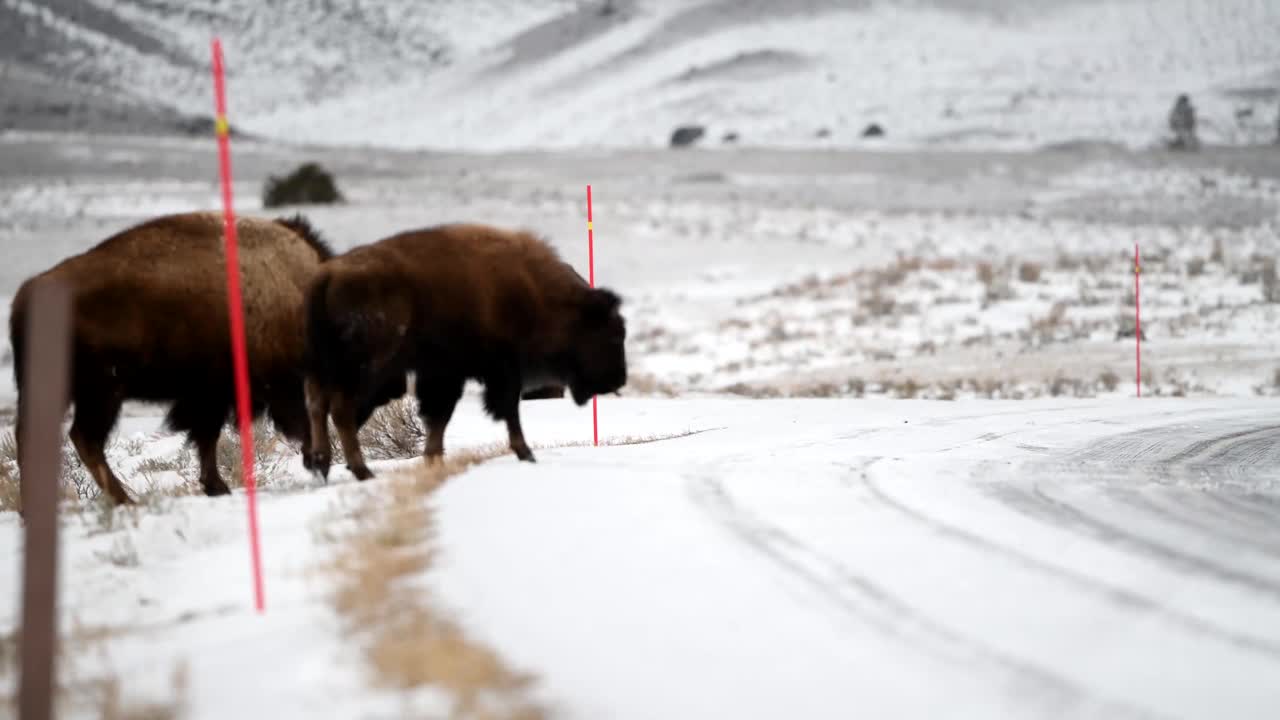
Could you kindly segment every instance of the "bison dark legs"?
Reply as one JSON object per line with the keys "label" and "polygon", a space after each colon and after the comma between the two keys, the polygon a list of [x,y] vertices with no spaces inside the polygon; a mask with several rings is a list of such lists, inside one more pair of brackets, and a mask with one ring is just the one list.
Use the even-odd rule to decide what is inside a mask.
{"label": "bison dark legs", "polygon": [[314,379],[309,377],[304,386],[307,413],[310,426],[310,469],[326,481],[332,460],[331,446],[328,430],[329,402],[329,392]]}
{"label": "bison dark legs", "polygon": [[512,364],[497,368],[486,375],[483,380],[485,388],[483,399],[485,407],[489,414],[496,419],[505,421],[508,430],[509,444],[512,450],[520,460],[534,462],[535,458],[524,437],[519,414],[519,405],[522,389],[520,374],[516,365]]}
{"label": "bison dark legs", "polygon": [[190,441],[196,445],[200,464],[200,481],[207,496],[217,496],[230,494],[230,490],[220,475],[216,460],[217,443],[231,408],[231,402],[225,398],[211,396],[179,399],[172,405],[166,422],[172,430],[186,432]]}
{"label": "bison dark legs", "polygon": [[270,385],[264,393],[267,397],[268,414],[275,428],[288,439],[301,442],[301,450],[304,467],[311,471],[313,467],[310,420],[305,398],[302,379],[294,375],[290,375]]}
{"label": "bison dark legs", "polygon": [[424,450],[424,457],[429,460],[443,456],[445,431],[457,404],[462,395],[466,379],[462,373],[431,367],[420,367],[416,373],[416,392],[419,403],[419,412],[425,423],[428,432]]}
{"label": "bison dark legs", "polygon": [[343,390],[337,390],[330,397],[330,411],[342,446],[348,469],[359,480],[366,480],[372,478],[373,474],[367,466],[359,443],[357,420],[361,404],[353,395]]}
{"label": "bison dark legs", "polygon": [[190,439],[196,444],[201,468],[200,475],[200,482],[207,496],[215,496],[228,495],[231,491],[222,478],[217,466],[217,444],[221,435],[221,423],[212,429],[205,427],[192,430],[189,434]]}
{"label": "bison dark legs", "polygon": [[105,384],[85,383],[76,388],[74,400],[75,409],[73,422],[69,436],[81,460],[102,491],[106,493],[118,504],[131,504],[133,500],[109,466],[105,454],[107,440],[116,422],[124,399],[112,388]]}

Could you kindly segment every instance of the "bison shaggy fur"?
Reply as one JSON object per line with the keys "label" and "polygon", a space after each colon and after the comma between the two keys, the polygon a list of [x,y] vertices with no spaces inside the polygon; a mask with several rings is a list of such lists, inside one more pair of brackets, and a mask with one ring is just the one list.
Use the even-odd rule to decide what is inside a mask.
{"label": "bison shaggy fur", "polygon": [[407,392],[406,374],[413,372],[419,411],[428,429],[424,454],[429,460],[443,455],[444,431],[469,378],[484,385],[483,404],[493,419],[506,422],[511,450],[522,460],[535,460],[523,436],[518,407],[521,398],[554,395],[554,388],[565,387],[580,406],[596,395],[617,391],[626,383],[625,330],[620,297],[611,290],[593,288],[543,240],[527,232],[474,224],[453,224],[405,232],[354,249],[325,263],[312,286],[308,303],[307,401],[313,439],[311,468],[326,477],[331,460],[326,420],[332,417],[350,471],[359,479],[371,478],[356,433],[374,409]]}
{"label": "bison shaggy fur", "polygon": [[[16,382],[22,384],[28,298],[35,283],[56,281],[73,293],[70,403],[75,409],[69,436],[82,462],[101,489],[119,504],[133,501],[106,461],[105,446],[125,400],[172,403],[166,419],[170,430],[185,432],[198,449],[201,483],[208,496],[230,493],[216,466],[216,447],[223,425],[230,419],[234,396],[222,217],[211,213],[188,213],[156,218],[125,230],[25,281],[14,297],[9,320]],[[239,218],[237,228],[253,415],[267,414],[286,438],[301,442],[306,459],[310,449],[302,370],[305,347],[305,293],[320,264],[333,253],[303,217],[288,219]],[[20,391],[18,418],[22,417]]]}

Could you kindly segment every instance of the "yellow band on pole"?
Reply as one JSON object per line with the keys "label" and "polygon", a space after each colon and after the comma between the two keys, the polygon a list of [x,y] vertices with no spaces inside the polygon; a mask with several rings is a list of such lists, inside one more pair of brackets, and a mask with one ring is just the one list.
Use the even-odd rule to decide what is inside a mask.
{"label": "yellow band on pole", "polygon": [[218,115],[215,120],[215,132],[219,137],[229,135],[229,125],[225,115]]}
{"label": "yellow band on pole", "polygon": [[593,229],[593,221],[588,220],[588,228],[589,230]]}

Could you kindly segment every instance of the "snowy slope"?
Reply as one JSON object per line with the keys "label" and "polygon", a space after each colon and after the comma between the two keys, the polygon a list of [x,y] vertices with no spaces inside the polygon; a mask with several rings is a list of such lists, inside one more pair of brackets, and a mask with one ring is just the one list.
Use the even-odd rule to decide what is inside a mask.
{"label": "snowy slope", "polygon": [[1080,0],[1068,3],[955,0],[811,0],[781,3],[716,0],[613,0],[605,2],[461,0],[369,4],[350,0],[199,3],[92,0],[97,13],[82,18],[61,2],[46,7],[28,0],[2,0],[0,8],[51,38],[39,62],[84,80],[98,81],[148,101],[193,112],[208,112],[207,43],[215,31],[227,42],[234,119],[247,129],[280,138],[331,143],[493,150],[522,147],[662,145],[676,124],[706,123],[715,142],[728,130],[755,145],[852,145],[869,122],[881,123],[889,133],[878,145],[1025,146],[1089,137],[1147,146],[1165,133],[1167,112],[1176,93],[1190,92],[1201,113],[1203,138],[1212,142],[1245,143],[1274,138],[1280,69],[1273,42],[1280,6],[1267,0]]}
{"label": "snowy slope", "polygon": [[[263,131],[296,133],[308,138],[493,149],[517,146],[648,145],[663,143],[675,124],[705,122],[715,137],[734,130],[750,145],[854,144],[866,123],[877,122],[888,128],[887,143],[1020,146],[1088,137],[1148,145],[1164,132],[1166,112],[1175,93],[1189,91],[1202,99],[1206,138],[1219,141],[1244,139],[1225,96],[1203,97],[1220,86],[1252,82],[1274,66],[1268,30],[1277,20],[1275,4],[1254,1],[1227,3],[1181,2],[1084,3],[992,16],[917,3],[813,3],[808,10],[779,11],[777,5],[724,3],[697,7],[640,5],[626,20],[546,59],[510,63],[498,74],[485,59],[401,85],[392,85],[326,104],[304,116],[286,111],[254,122]],[[1274,120],[1274,107],[1259,105],[1263,124]],[[822,142],[814,135],[825,127],[833,138]]]}

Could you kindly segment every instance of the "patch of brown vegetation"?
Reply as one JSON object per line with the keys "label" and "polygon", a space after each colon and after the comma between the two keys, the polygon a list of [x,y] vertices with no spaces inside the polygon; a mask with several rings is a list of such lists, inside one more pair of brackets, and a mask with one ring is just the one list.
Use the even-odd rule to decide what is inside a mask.
{"label": "patch of brown vegetation", "polygon": [[982,308],[985,308],[999,301],[1012,299],[1014,295],[1010,280],[1011,266],[996,266],[989,262],[983,261],[977,264],[975,272],[978,280],[984,288]]}
{"label": "patch of brown vegetation", "polygon": [[[21,508],[21,489],[19,479],[15,467],[6,461],[0,459],[0,512],[18,512]],[[2,660],[2,653],[0,653],[0,660]]]}
{"label": "patch of brown vegetation", "polygon": [[1269,303],[1280,303],[1280,278],[1277,274],[1276,258],[1268,257],[1261,261],[1260,273],[1263,301]]}
{"label": "patch of brown vegetation", "polygon": [[187,675],[185,666],[180,666],[174,669],[171,679],[171,686],[174,694],[172,699],[164,701],[127,701],[122,697],[121,682],[118,676],[112,676],[101,682],[98,687],[101,699],[99,707],[101,720],[175,720],[185,716],[185,700],[187,692]]}
{"label": "patch of brown vegetation", "polygon": [[430,542],[434,520],[425,498],[448,478],[477,463],[503,455],[508,449],[497,446],[464,452],[454,452],[442,460],[389,474],[381,492],[367,493],[352,514],[359,524],[327,569],[337,581],[331,602],[346,621],[348,631],[362,641],[365,657],[380,686],[399,690],[432,687],[445,691],[452,701],[450,717],[502,718],[533,720],[545,717],[547,711],[528,697],[535,679],[508,667],[496,652],[467,636],[463,629],[432,606],[422,589],[402,581],[425,571],[435,558]]}
{"label": "patch of brown vegetation", "polygon": [[633,373],[629,375],[627,385],[620,391],[624,395],[655,395],[667,397],[676,397],[681,393],[675,386],[659,379],[655,376],[650,374],[639,374]]}
{"label": "patch of brown vegetation", "polygon": [[1028,339],[1035,344],[1040,345],[1048,344],[1059,338],[1060,331],[1066,327],[1065,319],[1068,308],[1066,301],[1056,301],[1046,316],[1031,321],[1028,333]]}
{"label": "patch of brown vegetation", "polygon": [[1104,389],[1109,392],[1115,391],[1119,385],[1120,379],[1118,374],[1111,370],[1105,370],[1098,376],[1098,384]]}
{"label": "patch of brown vegetation", "polygon": [[[268,486],[283,475],[285,467],[294,451],[282,435],[264,421],[256,421],[253,425],[253,436],[254,478],[258,487]],[[217,444],[215,457],[218,469],[230,488],[242,488],[244,484],[242,469],[242,447],[238,426],[226,433]]]}
{"label": "patch of brown vegetation", "polygon": [[1039,263],[1029,262],[1024,262],[1019,265],[1018,272],[1019,280],[1026,283],[1038,283],[1042,276],[1042,267]]}
{"label": "patch of brown vegetation", "polygon": [[779,398],[784,396],[778,388],[766,385],[754,385],[742,382],[738,382],[721,388],[720,392],[727,394],[756,399],[760,399]]}
{"label": "patch of brown vegetation", "polygon": [[421,454],[426,435],[425,429],[419,416],[417,401],[411,398],[405,397],[396,399],[376,410],[360,430],[359,435],[360,443],[367,456],[373,459],[392,459],[409,457]]}
{"label": "patch of brown vegetation", "polygon": [[[92,654],[98,660],[106,659],[106,641],[129,631],[125,628],[90,626],[74,623],[70,632],[57,638],[59,663],[55,689],[54,706],[56,716],[87,716],[110,720],[175,720],[186,715],[187,685],[187,666],[181,663],[174,668],[171,677],[171,697],[162,701],[126,699],[123,690],[124,682],[119,673],[109,668],[105,673],[83,678],[79,660]],[[0,675],[8,675],[17,668],[20,639],[17,633],[0,636]],[[17,698],[0,696],[0,710],[16,706]]]}
{"label": "patch of brown vegetation", "polygon": [[1220,265],[1224,263],[1225,259],[1225,251],[1223,241],[1220,236],[1215,236],[1213,240],[1209,261]]}
{"label": "patch of brown vegetation", "polygon": [[1083,265],[1083,261],[1079,257],[1063,253],[1058,255],[1056,262],[1056,268],[1061,271],[1073,271],[1077,270]]}

